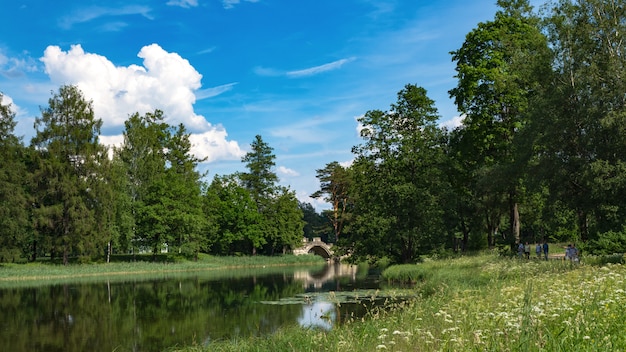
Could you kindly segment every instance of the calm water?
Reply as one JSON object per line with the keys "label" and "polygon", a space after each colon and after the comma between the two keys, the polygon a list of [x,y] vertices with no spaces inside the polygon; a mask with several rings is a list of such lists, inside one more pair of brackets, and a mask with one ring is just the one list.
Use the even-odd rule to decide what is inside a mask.
{"label": "calm water", "polygon": [[168,347],[195,344],[209,344],[213,341],[245,336],[270,334],[278,328],[290,324],[328,329],[352,315],[359,316],[364,314],[363,304],[343,303],[339,306],[328,303],[324,292],[360,292],[364,289],[378,289],[378,282],[371,276],[357,274],[355,267],[336,265],[313,271],[286,268],[284,272],[269,271],[243,272],[231,271],[219,275],[202,273],[151,280],[108,281],[44,286],[40,287],[0,289],[0,345],[2,350],[15,352],[26,351],[159,351]]}

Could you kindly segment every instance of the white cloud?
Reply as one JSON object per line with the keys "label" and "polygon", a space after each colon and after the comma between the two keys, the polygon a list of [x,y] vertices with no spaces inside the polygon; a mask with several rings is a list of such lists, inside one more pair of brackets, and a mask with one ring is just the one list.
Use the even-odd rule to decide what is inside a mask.
{"label": "white cloud", "polygon": [[153,18],[150,14],[151,8],[146,6],[128,5],[129,6],[118,7],[120,8],[114,7],[109,8],[105,7],[94,6],[78,10],[60,19],[59,24],[61,28],[70,29],[74,24],[88,22],[101,17],[123,16],[132,15],[140,15],[151,20]]}
{"label": "white cloud", "polygon": [[284,76],[292,78],[297,78],[311,76],[325,72],[338,69],[342,67],[345,64],[355,60],[356,58],[352,57],[334,61],[329,63],[317,66],[299,70],[287,71],[271,68],[266,67],[258,66],[253,69],[254,73],[260,76],[270,76],[268,77]]}
{"label": "white cloud", "polygon": [[363,115],[359,115],[361,116],[355,116],[354,119],[356,122],[357,123],[356,128],[357,136],[361,136],[361,131],[366,128],[360,121],[357,121],[361,118],[365,116]]}
{"label": "white cloud", "polygon": [[279,166],[277,170],[277,173],[281,176],[292,177],[296,177],[301,175],[296,171],[292,169],[288,168],[284,166]]}
{"label": "white cloud", "polygon": [[100,143],[108,146],[121,147],[123,143],[124,139],[123,134],[118,134],[120,135],[105,136],[101,135],[99,138]]}
{"label": "white cloud", "polygon": [[[242,0],[224,0],[222,1],[224,9],[229,9],[234,8],[234,6],[242,2],[240,1]],[[243,1],[254,3],[258,2],[260,0],[245,0]]]}
{"label": "white cloud", "polygon": [[17,111],[18,107],[14,104],[13,100],[10,96],[6,95],[1,92],[0,93],[0,105],[5,106],[10,106],[9,109],[10,111],[15,112]]}
{"label": "white cloud", "polygon": [[99,29],[103,32],[117,32],[121,31],[125,28],[128,27],[128,23],[120,21],[117,21],[113,22],[107,23],[99,27]]}
{"label": "white cloud", "polygon": [[309,68],[300,70],[286,72],[287,76],[292,77],[298,77],[309,76],[329,71],[334,70],[339,68],[345,64],[355,60],[355,58],[351,57],[353,58],[342,59],[329,63]]}
{"label": "white cloud", "polygon": [[205,89],[197,90],[195,94],[197,99],[200,100],[216,96],[228,91],[232,90],[232,88],[239,82],[234,82],[232,83],[226,84],[215,87]]}
{"label": "white cloud", "polygon": [[460,115],[462,116],[456,116],[451,119],[445,121],[441,121],[439,125],[439,126],[443,128],[447,128],[450,130],[452,130],[462,125],[465,115]]}
{"label": "white cloud", "polygon": [[280,76],[284,74],[284,72],[271,68],[267,68],[259,66],[258,66],[253,69],[254,73],[260,76],[270,76],[268,77]]}
{"label": "white cloud", "polygon": [[233,141],[229,141],[226,139],[227,135],[226,130],[222,128],[212,128],[206,132],[191,134],[190,137],[190,141],[192,145],[191,152],[199,158],[205,158],[208,163],[220,160],[239,160],[245,153],[239,146],[237,142]]}
{"label": "white cloud", "polygon": [[178,6],[184,8],[197,7],[198,5],[198,1],[196,0],[171,0],[166,3],[166,5],[173,6]]}
{"label": "white cloud", "polygon": [[210,47],[199,51],[196,53],[200,55],[207,54],[213,52],[216,48],[214,45],[213,47]]}
{"label": "white cloud", "polygon": [[37,63],[30,57],[11,57],[7,56],[0,51],[0,75],[11,78],[19,77],[24,76],[24,72],[33,72],[37,71]]}
{"label": "white cloud", "polygon": [[[229,89],[232,84],[215,88],[205,91],[200,90],[202,77],[187,60],[175,53],[168,53],[155,43],[142,48],[137,56],[143,59],[143,65],[116,66],[104,56],[85,52],[80,45],[74,45],[67,51],[62,51],[58,46],[49,46],[41,59],[52,82],[58,85],[74,84],[79,87],[87,99],[93,100],[94,109],[97,117],[103,119],[103,131],[121,131],[128,116],[136,112],[143,114],[159,109],[164,112],[166,122],[171,125],[184,124],[191,133],[190,139],[193,145],[193,152],[200,157],[207,157],[209,161],[240,158],[243,153],[236,142],[226,140],[227,132],[220,126],[214,126],[202,116],[195,113],[193,107],[198,92],[205,97],[214,96]],[[106,144],[119,142],[119,136],[104,136],[100,138]]]}
{"label": "white cloud", "polygon": [[351,167],[354,162],[354,159],[351,159],[346,161],[340,162],[339,161],[339,165],[345,168],[347,168]]}

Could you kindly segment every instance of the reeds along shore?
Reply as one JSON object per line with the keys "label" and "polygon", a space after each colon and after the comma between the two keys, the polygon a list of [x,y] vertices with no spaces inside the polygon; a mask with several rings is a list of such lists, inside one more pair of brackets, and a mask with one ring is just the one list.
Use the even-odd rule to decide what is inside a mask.
{"label": "reeds along shore", "polygon": [[310,330],[294,327],[281,330],[268,337],[228,341],[184,348],[179,351],[454,351],[626,351],[626,323],[626,268],[621,264],[602,264],[602,260],[588,260],[576,265],[561,261],[524,261],[502,258],[491,254],[454,259],[429,261],[419,264],[391,270],[413,270],[417,299],[392,304],[385,310],[372,310],[368,317],[357,321],[350,321],[329,331]]}

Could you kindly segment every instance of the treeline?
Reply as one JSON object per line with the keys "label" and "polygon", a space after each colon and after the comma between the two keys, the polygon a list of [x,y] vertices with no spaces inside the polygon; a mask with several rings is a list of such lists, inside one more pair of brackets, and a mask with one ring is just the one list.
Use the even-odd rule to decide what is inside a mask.
{"label": "treeline", "polygon": [[433,102],[422,87],[408,85],[398,93],[398,98],[388,111],[370,110],[360,119],[362,143],[354,147],[355,161],[348,168],[334,162],[317,171],[323,186],[315,196],[325,198],[332,206],[328,214],[342,248],[356,259],[387,257],[396,262],[415,262],[421,255],[443,251],[501,247],[505,251],[517,242],[575,241],[583,251],[598,253],[626,253],[626,1],[562,0],[551,3],[540,17],[525,0],[498,0],[499,9],[493,20],[481,23],[467,35],[461,47],[451,53],[456,69],[457,85],[448,92],[464,118],[460,127],[449,130],[437,126],[439,117]]}
{"label": "treeline", "polygon": [[5,261],[49,255],[66,261],[70,255],[88,259],[119,253],[146,251],[157,253],[164,248],[193,257],[201,252],[221,254],[281,253],[297,245],[303,236],[321,235],[356,260],[386,257],[395,262],[416,262],[423,254],[511,246],[517,242],[574,241],[583,252],[610,253],[626,251],[626,43],[626,2],[593,0],[559,0],[538,15],[525,0],[498,0],[499,9],[491,21],[480,23],[467,36],[461,47],[451,53],[456,69],[457,84],[449,93],[464,118],[461,126],[450,131],[437,125],[440,116],[425,89],[413,84],[406,85],[388,111],[369,110],[359,120],[363,142],[353,147],[354,161],[349,167],[333,162],[316,171],[322,187],[312,196],[326,200],[332,207],[320,217],[309,204],[300,204],[291,190],[277,185],[272,149],[257,135],[243,161],[248,172],[215,177],[209,185],[203,184],[184,126],[165,125],[161,111],[132,116],[125,122],[124,145],[110,152],[98,143],[101,121],[94,118],[92,106],[73,85],[61,87],[35,124],[37,132],[28,148],[13,134],[14,116],[8,106],[1,106],[0,133],[0,259]]}
{"label": "treeline", "polygon": [[197,170],[200,160],[191,154],[191,143],[184,125],[172,126],[165,123],[163,113],[159,110],[143,115],[136,113],[130,116],[125,123],[123,146],[110,149],[98,143],[102,120],[95,118],[92,105],[76,86],[61,86],[35,121],[36,133],[28,147],[12,133],[16,124],[14,111],[0,102],[0,261],[34,260],[44,255],[68,263],[69,258],[77,258],[81,261],[108,258],[113,253],[157,253],[167,251],[194,258],[201,252],[224,255],[261,253],[268,254],[280,253],[301,243],[304,231],[303,210],[311,210],[298,202],[293,191],[277,185],[278,179],[273,170],[275,157],[271,148],[257,135],[251,146],[251,151],[242,158],[248,171],[226,176],[216,176],[209,185],[203,182],[204,175]]}

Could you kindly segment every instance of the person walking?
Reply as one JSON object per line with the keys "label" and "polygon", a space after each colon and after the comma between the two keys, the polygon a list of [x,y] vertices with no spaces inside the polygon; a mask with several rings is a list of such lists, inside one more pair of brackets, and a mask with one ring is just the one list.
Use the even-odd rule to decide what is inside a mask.
{"label": "person walking", "polygon": [[548,260],[548,256],[549,246],[546,240],[544,240],[543,246],[542,250],[543,248],[544,259],[547,260]]}
{"label": "person walking", "polygon": [[540,243],[537,243],[535,249],[537,259],[541,259],[542,247]]}
{"label": "person walking", "polygon": [[524,250],[526,259],[529,259],[530,257],[531,246],[530,245],[527,241],[524,246]]}
{"label": "person walking", "polygon": [[573,254],[572,245],[570,244],[569,243],[565,251],[565,260],[572,260],[573,258]]}

